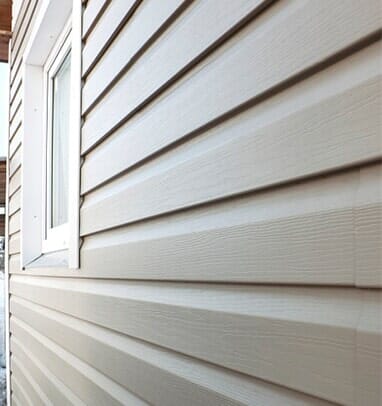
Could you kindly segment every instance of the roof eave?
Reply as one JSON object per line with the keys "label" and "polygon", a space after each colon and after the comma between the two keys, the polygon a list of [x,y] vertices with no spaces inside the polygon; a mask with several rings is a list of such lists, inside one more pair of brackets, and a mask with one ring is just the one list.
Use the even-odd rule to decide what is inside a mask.
{"label": "roof eave", "polygon": [[8,51],[9,41],[11,37],[11,14],[12,4],[11,0],[0,0],[0,62],[8,62]]}

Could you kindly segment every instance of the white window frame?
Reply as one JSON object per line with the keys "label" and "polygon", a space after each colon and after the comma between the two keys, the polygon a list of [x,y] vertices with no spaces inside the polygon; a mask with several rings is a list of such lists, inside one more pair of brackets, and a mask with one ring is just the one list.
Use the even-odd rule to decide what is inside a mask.
{"label": "white window frame", "polygon": [[[53,266],[66,266],[74,269],[79,268],[79,249],[80,245],[79,224],[80,184],[80,144],[81,122],[81,64],[82,42],[81,36],[82,10],[82,2],[78,0],[42,0],[23,58],[23,86],[22,167],[21,180],[22,184],[21,225],[21,267]],[[71,54],[71,94],[69,148],[68,223],[62,228],[58,227],[48,235],[46,226],[47,212],[47,147],[46,142],[48,138],[47,111],[47,67],[52,65],[56,47],[69,46]],[[71,32],[68,40],[68,31],[71,25]]]}
{"label": "white window frame", "polygon": [[65,223],[57,227],[51,228],[48,220],[51,216],[51,204],[50,200],[51,194],[51,173],[52,159],[51,149],[52,145],[53,100],[52,89],[52,81],[57,72],[68,54],[71,50],[72,41],[71,40],[71,17],[67,23],[60,37],[54,46],[44,66],[44,96],[45,101],[44,126],[44,133],[43,148],[45,163],[43,170],[43,194],[42,198],[44,203],[43,208],[43,216],[42,220],[43,231],[42,252],[47,253],[61,250],[68,249],[69,224]]}

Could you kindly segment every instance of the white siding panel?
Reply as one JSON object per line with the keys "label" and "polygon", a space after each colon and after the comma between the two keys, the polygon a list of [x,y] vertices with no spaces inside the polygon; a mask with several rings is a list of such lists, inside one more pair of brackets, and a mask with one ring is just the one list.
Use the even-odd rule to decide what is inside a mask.
{"label": "white siding panel", "polygon": [[86,196],[81,212],[81,231],[83,235],[161,214],[242,193],[247,192],[354,164],[380,158],[382,154],[380,131],[381,125],[380,106],[382,102],[382,95],[380,83],[381,77],[377,76],[350,90],[304,110],[259,129],[252,129],[251,120],[240,120],[236,135],[232,140],[189,159],[163,172],[158,171],[151,177],[140,182],[129,180],[130,173],[101,189]]}
{"label": "white siding panel", "polygon": [[82,67],[85,75],[95,62],[95,60],[99,54],[109,43],[113,37],[114,33],[119,30],[124,21],[126,21],[134,10],[139,1],[135,0],[114,0],[109,2],[107,7],[100,19],[88,38],[83,51]]}
{"label": "white siding panel", "polygon": [[[140,96],[143,100],[199,55],[205,51],[236,24],[250,13],[260,9],[268,1],[260,0],[237,0],[233,2],[228,0],[219,0],[219,7],[216,7],[216,0],[207,0],[200,2],[183,2],[188,8],[171,26],[152,46],[136,63],[117,87],[121,86],[130,88],[130,92],[134,92],[140,87]],[[103,57],[105,62],[100,63],[93,74],[87,78],[83,95],[83,108],[85,112],[89,109],[90,105],[123,67],[141,48],[149,37],[170,15],[181,4],[180,0],[165,1],[164,4],[151,0],[142,3],[131,20]]]}
{"label": "white siding panel", "polygon": [[21,186],[21,168],[20,168],[16,170],[13,175],[9,182],[9,197],[11,197]]}
{"label": "white siding panel", "polygon": [[379,1],[239,0],[165,0],[90,0],[83,4],[83,109],[81,191],[81,269],[68,269],[60,254],[43,255],[32,268],[20,269],[20,207],[22,155],[21,133],[33,137],[33,129],[23,129],[22,57],[41,1],[24,0],[13,32],[11,59],[9,174],[9,245],[12,401],[16,405],[147,405],[170,406],[259,405],[378,406],[382,404],[382,289],[382,239],[381,46],[382,9]]}
{"label": "white siding panel", "polygon": [[[165,161],[168,166],[173,162],[179,162],[192,155],[193,150],[202,151],[234,138],[236,133],[239,136],[265,127],[297,114],[306,115],[306,120],[309,120],[309,113],[314,105],[318,115],[323,122],[333,121],[334,111],[324,105],[330,100],[337,98],[342,99],[345,92],[355,91],[368,81],[380,79],[381,66],[380,57],[382,51],[381,44],[377,43],[341,61],[294,86],[257,105],[220,126],[201,135],[189,144],[193,145],[193,149],[185,148],[179,148],[171,154],[168,153],[156,158],[155,163]],[[155,138],[160,129],[156,129],[155,133],[150,134],[150,125],[146,133],[142,133],[143,138],[134,138],[129,127],[124,126],[86,156],[82,171],[82,193],[86,192],[119,174],[146,157],[151,151],[162,149],[160,143],[155,146]],[[300,125],[294,132],[306,132],[310,130]],[[375,91],[376,98],[380,91],[376,86]],[[382,123],[377,114],[377,125]],[[343,106],[337,106],[338,111]],[[169,125],[165,131],[170,131]],[[102,171],[98,170],[102,166]]]}
{"label": "white siding panel", "polygon": [[382,404],[382,389],[381,385],[382,379],[382,291],[379,290],[370,291],[370,299],[364,304],[358,326],[357,331],[357,344],[356,367],[357,372],[355,390],[355,399],[354,403],[358,405],[377,405]]}
{"label": "white siding panel", "polygon": [[15,192],[9,200],[8,212],[10,216],[20,209],[21,194],[21,190],[20,189],[16,192]]}
{"label": "white siding panel", "polygon": [[[147,341],[257,377],[339,403],[352,404],[356,369],[355,361],[357,344],[356,333],[363,308],[367,307],[370,300],[376,301],[374,293],[367,294],[354,289],[332,289],[265,287],[242,287],[189,284],[129,283],[118,281],[95,281],[13,276],[11,282],[11,293],[39,304]],[[379,349],[374,343],[368,349],[376,360],[381,362]],[[374,312],[370,315],[376,323],[380,315]],[[293,375],[289,372],[293,364]],[[379,294],[377,301],[382,300]]]}
{"label": "white siding panel", "polygon": [[[299,1],[293,2],[280,2],[263,14],[211,57],[206,60],[163,100],[167,101],[158,105],[143,117],[143,121],[149,120],[153,130],[151,137],[157,132],[160,123],[171,129],[163,137],[163,146],[175,140],[242,104],[330,57],[380,28],[382,19],[382,10],[378,2],[372,1],[368,7],[355,0],[347,2],[345,7],[339,2],[324,1],[316,2]],[[143,81],[134,81],[134,75],[128,74],[87,117],[83,129],[82,147],[85,152],[124,120],[124,118],[148,96],[144,90],[155,78],[150,66],[145,65],[148,73],[142,76]],[[142,121],[131,130],[138,136],[143,136],[138,129]],[[174,133],[174,120],[178,125]],[[173,41],[178,41],[177,36],[173,36]],[[172,65],[165,62],[164,67]],[[178,106],[182,106],[181,113]],[[190,110],[195,112],[189,115]]]}
{"label": "white siding panel", "polygon": [[21,108],[19,108],[16,113],[9,127],[10,140],[12,140],[14,135],[16,134],[16,131],[18,131],[21,124],[23,109]]}
{"label": "white siding panel", "polygon": [[11,160],[13,156],[13,155],[19,147],[21,143],[21,125],[19,125],[16,129],[14,134],[12,134],[13,136],[11,141],[9,145],[9,156]]}
{"label": "white siding panel", "polygon": [[9,235],[11,235],[20,230],[20,211],[18,211],[9,217]]}
{"label": "white siding panel", "polygon": [[12,177],[15,172],[21,167],[22,149],[22,148],[21,144],[14,154],[9,164],[9,177]]}
{"label": "white siding panel", "polygon": [[106,5],[107,7],[108,0],[89,0],[86,4],[83,14],[83,36],[86,37],[91,29],[94,28],[97,19],[101,14]]}
{"label": "white siding panel", "polygon": [[163,26],[183,2],[182,0],[168,0],[159,4],[157,1],[150,0],[141,3],[130,22],[124,28],[105,53],[102,58],[92,70],[86,79],[83,90],[82,106],[84,113],[96,101],[105,90],[116,78],[125,69],[138,57],[143,47],[145,47],[159,35],[157,31],[163,29]]}
{"label": "white siding panel", "polygon": [[22,361],[24,368],[29,371],[29,372],[37,382],[44,382],[44,392],[51,405],[67,405],[71,404],[73,405],[84,406],[85,404],[78,398],[53,375],[49,371],[46,367],[42,365],[40,361],[32,355],[24,345],[16,338],[12,336],[11,345],[12,356],[15,356]]}
{"label": "white siding panel", "polygon": [[12,387],[12,405],[16,405],[20,406],[31,405],[32,403],[31,399],[30,399],[22,385],[16,376],[12,376],[11,389]]}
{"label": "white siding panel", "polygon": [[20,252],[20,233],[18,232],[10,236],[9,241],[9,254],[16,254]]}
{"label": "white siding panel", "polygon": [[14,354],[11,359],[11,364],[12,372],[17,376],[16,380],[20,382],[19,386],[22,386],[30,403],[27,405],[44,405],[53,406],[53,404],[43,391],[32,375],[30,370],[28,370],[22,359],[18,359]]}
{"label": "white siding panel", "polygon": [[[163,406],[191,405],[195,406],[222,405],[325,405],[329,403],[254,379],[152,345],[49,309],[13,296],[11,304],[11,312],[50,339],[96,368],[105,371],[108,375],[152,404]],[[84,347],[88,348],[87,353],[80,350]]]}
{"label": "white siding panel", "polygon": [[[11,319],[11,333],[17,335],[20,341],[24,343],[35,356],[42,361],[52,374],[59,376],[65,385],[75,392],[77,396],[81,398],[85,404],[124,405],[133,404],[138,406],[147,404],[135,396],[84,363],[43,336],[29,327],[26,323],[13,317]],[[46,402],[35,402],[35,404],[54,404],[48,401]],[[27,381],[31,382],[31,378]]]}
{"label": "white siding panel", "polygon": [[355,258],[354,235],[356,231],[354,222],[355,198],[359,185],[359,169],[340,175],[326,177],[221,203],[134,225],[87,237],[82,248],[81,262],[83,271],[101,276],[107,268],[109,277],[137,279],[234,281],[238,282],[344,284],[354,284]]}

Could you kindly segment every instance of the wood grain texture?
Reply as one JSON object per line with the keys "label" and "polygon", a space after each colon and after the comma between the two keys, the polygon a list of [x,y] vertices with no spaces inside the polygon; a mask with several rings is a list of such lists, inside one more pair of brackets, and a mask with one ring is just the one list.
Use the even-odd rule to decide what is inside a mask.
{"label": "wood grain texture", "polygon": [[[362,38],[373,33],[381,27],[381,8],[378,1],[371,1],[369,7],[364,7],[357,1],[349,1],[346,8],[339,3],[334,5],[329,1],[313,2],[278,2],[222,47],[209,58],[200,63],[195,71],[190,72],[175,88],[171,88],[162,99],[163,103],[157,103],[130,125],[131,136],[145,138],[141,130],[143,121],[151,126],[151,137],[164,146],[217,118],[236,107],[258,96],[339,52]],[[129,73],[86,118],[83,128],[82,148],[84,153],[124,121],[122,120],[147,97],[143,89],[155,79],[155,74],[143,76],[144,82],[128,83],[133,76]],[[164,134],[158,131],[164,126],[171,129]],[[166,69],[172,64],[165,63],[162,69]],[[177,36],[173,36],[173,41],[178,41]]]}
{"label": "wood grain texture", "polygon": [[361,169],[360,174],[360,186],[356,197],[359,208],[356,213],[355,221],[356,225],[356,267],[357,271],[356,276],[356,282],[358,286],[382,287],[382,164]]}
{"label": "wood grain texture", "polygon": [[31,374],[31,372],[26,367],[22,359],[19,359],[15,356],[11,356],[11,367],[13,374],[17,375],[17,380],[20,381],[20,386],[22,386],[27,396],[30,400],[30,404],[29,402],[28,405],[46,405],[53,406],[53,404],[43,391],[39,384]]}
{"label": "wood grain texture", "polygon": [[12,48],[10,64],[11,66],[11,84],[14,78],[14,74],[17,70],[18,65],[21,63],[23,55],[27,40],[27,36],[30,31],[35,17],[36,17],[38,8],[42,4],[37,0],[29,1],[25,9],[19,14],[23,13],[21,22],[20,26],[15,32],[14,37],[11,44]]}
{"label": "wood grain texture", "polygon": [[[381,165],[377,164],[351,170],[338,175],[330,175],[288,186],[211,205],[96,234],[85,238],[81,253],[81,271],[74,273],[70,270],[49,268],[23,272],[41,275],[104,278],[106,268],[108,278],[166,280],[239,282],[365,286],[380,287],[380,252],[379,245],[380,208],[381,202],[378,183]],[[15,262],[10,271],[14,273],[20,272],[19,264]],[[359,228],[361,218],[365,227]]]}
{"label": "wood grain texture", "polygon": [[9,217],[9,235],[11,235],[19,231],[20,229],[20,211],[18,211]]}
{"label": "wood grain texture", "polygon": [[[380,64],[381,44],[375,44],[364,49],[288,89],[278,94],[266,101],[255,106],[233,120],[233,124],[229,127],[233,133],[240,120],[251,117],[250,121],[253,129],[260,128],[276,120],[290,115],[299,111],[303,113],[306,108],[339,94],[372,78],[378,78],[380,71]],[[156,131],[144,133],[143,139],[131,137],[132,129],[123,127],[93,151],[86,155],[86,160],[84,168],[84,184],[81,190],[86,191],[129,168],[144,158],[148,155],[148,148],[155,152],[163,147],[160,143],[156,144],[156,135],[162,127],[157,127]],[[212,134],[219,133],[219,139],[228,140],[232,137],[231,133],[220,126]],[[103,167],[104,171],[96,171],[97,163]],[[166,127],[167,132],[171,129],[169,121]],[[207,131],[208,137],[212,131]]]}
{"label": "wood grain texture", "polygon": [[234,281],[241,282],[280,283],[354,284],[355,269],[354,224],[354,203],[359,184],[359,170],[353,170],[344,174],[322,178],[296,185],[268,191],[172,215],[87,237],[81,251],[81,274],[104,275],[104,269],[108,269],[108,276],[134,279]]}
{"label": "wood grain texture", "polygon": [[13,376],[12,379],[11,383],[12,397],[12,405],[16,404],[17,406],[31,405],[32,403],[31,399],[30,399],[22,385],[16,376]]}
{"label": "wood grain texture", "polygon": [[9,241],[9,254],[15,254],[20,253],[20,232],[18,232],[10,236]]}
{"label": "wood grain texture", "polygon": [[82,65],[83,73],[87,74],[97,59],[99,54],[106,48],[114,36],[122,27],[129,17],[134,11],[140,0],[115,0],[110,2],[100,18],[97,24],[92,31],[84,46],[82,56]]}
{"label": "wood grain texture", "polygon": [[354,403],[358,405],[366,405],[364,404],[377,405],[382,404],[382,389],[380,384],[382,380],[382,290],[370,290],[369,299],[362,308],[362,312],[359,321],[357,331],[356,375],[355,394],[355,399]]}
{"label": "wood grain texture", "polygon": [[13,101],[10,105],[10,109],[9,107],[10,113],[10,121],[12,124],[13,119],[16,115],[19,109],[20,111],[22,104],[22,93],[20,92],[19,91],[16,95],[15,99]]}
{"label": "wood grain texture", "polygon": [[[121,281],[99,281],[30,277],[14,275],[11,279],[11,293],[34,302],[137,338],[257,377],[339,403],[354,404],[354,386],[356,370],[355,359],[357,347],[356,334],[362,308],[375,300],[375,295],[355,289],[333,289],[227,286],[188,284],[142,283],[129,283]],[[379,348],[373,342],[367,349],[376,360],[380,360]],[[370,316],[374,324],[378,323],[379,313],[372,312]],[[289,373],[293,363],[293,374]]]}
{"label": "wood grain texture", "polygon": [[9,200],[8,211],[10,216],[20,209],[21,205],[21,190],[19,189],[18,191],[13,194]]}
{"label": "wood grain texture", "polygon": [[128,404],[145,405],[146,403],[140,400],[135,396],[87,365],[40,334],[32,329],[25,323],[13,317],[11,319],[11,332],[19,337],[19,339],[39,360],[43,361],[45,367],[54,375],[59,376],[61,381],[68,387],[86,404],[124,405]]}
{"label": "wood grain texture", "polygon": [[21,89],[22,83],[22,78],[23,72],[22,68],[21,63],[17,68],[11,69],[11,73],[13,77],[9,91],[10,91],[10,101],[12,102],[17,95],[19,90]]}
{"label": "wood grain texture", "polygon": [[14,130],[16,131],[12,134],[12,138],[9,144],[9,157],[11,160],[13,156],[16,151],[19,147],[21,143],[21,125],[20,125]]}
{"label": "wood grain texture", "polygon": [[[114,380],[137,394],[151,404],[166,406],[190,405],[194,406],[231,405],[328,405],[329,403],[236,373],[197,360],[132,338],[46,308],[13,296],[11,304],[11,311],[13,315],[27,323],[34,329],[94,367],[101,370]],[[82,351],[83,346],[87,348],[86,352]]]}
{"label": "wood grain texture", "polygon": [[381,164],[374,163],[381,158],[381,44],[374,35],[381,29],[382,8],[377,0],[339,2],[296,0],[278,2],[209,0],[182,5],[180,0],[167,0],[158,11],[157,0],[137,2],[89,0],[84,11],[84,66],[82,155],[81,190],[84,202],[81,214],[83,240],[80,269],[70,270],[42,258],[34,269],[20,270],[21,133],[25,130],[33,138],[33,129],[22,128],[22,58],[40,1],[24,0],[13,38],[11,58],[11,98],[9,251],[13,403],[21,405],[44,404],[156,404],[160,406],[265,405],[381,405],[382,337],[381,251]]}
{"label": "wood grain texture", "polygon": [[22,119],[23,109],[21,108],[20,107],[17,111],[17,112],[13,118],[12,122],[10,123],[9,128],[10,139],[11,141],[13,137],[19,129],[20,125],[21,125]]}
{"label": "wood grain texture", "polygon": [[9,177],[11,178],[21,166],[22,154],[22,147],[20,144],[20,146],[16,151],[14,155],[10,161],[9,166]]}
{"label": "wood grain texture", "polygon": [[[382,102],[381,77],[378,75],[350,89],[260,128],[254,128],[253,116],[239,117],[236,129],[232,125],[214,130],[216,136],[225,131],[230,132],[231,140],[217,145],[210,142],[203,152],[193,155],[189,150],[184,160],[178,153],[178,164],[167,160],[168,169],[159,167],[155,170],[139,171],[136,175],[129,173],[106,186],[86,196],[81,212],[81,231],[83,235],[132,222],[157,215],[242,193],[251,191],[335,169],[380,158],[382,154],[380,131],[381,125],[380,106]],[[87,176],[83,176],[85,186]],[[95,169],[93,160],[93,174]]]}
{"label": "wood grain texture", "polygon": [[[339,62],[309,78],[242,113],[212,129],[204,132],[186,145],[155,159],[154,164],[165,160],[168,166],[178,157],[178,161],[189,160],[194,149],[199,153],[230,140],[234,140],[246,134],[252,137],[274,130],[267,143],[277,151],[277,140],[287,139],[280,128],[275,126],[275,122],[291,126],[296,125],[294,133],[289,135],[292,139],[304,141],[303,137],[310,137],[311,126],[316,126],[316,143],[320,142],[321,136],[319,126],[322,121],[334,131],[341,131],[341,115],[344,119],[346,112],[346,103],[350,108],[350,99],[333,109],[332,105],[340,100],[344,101],[350,91],[360,92],[362,87],[367,91],[372,99],[380,97],[380,63],[381,45],[377,43]],[[162,146],[156,137],[162,130],[160,126],[150,134],[151,128],[149,124],[147,131],[140,134],[144,137],[134,137],[130,127],[123,127],[112,136],[87,155],[82,170],[82,194],[87,192],[129,169],[148,155],[150,151],[160,150]],[[374,103],[374,128],[381,126],[379,107]],[[365,86],[368,81],[374,81],[375,85],[374,89],[366,90]],[[361,107],[353,95],[353,105],[357,110]],[[271,161],[268,165],[286,165],[283,159],[281,163]],[[170,122],[162,132],[171,131]],[[375,145],[376,152],[381,150],[380,143]],[[374,141],[380,141],[378,131]],[[282,152],[285,154],[288,150],[293,153],[292,147]],[[304,126],[305,120],[309,122],[310,126]],[[331,106],[325,106],[328,101]],[[364,110],[365,115],[370,113]],[[370,92],[375,92],[373,97]],[[331,143],[336,142],[332,138]],[[369,117],[363,119],[368,121]]]}
{"label": "wood grain texture", "polygon": [[14,193],[20,189],[21,185],[21,168],[20,168],[16,170],[13,175],[9,182],[9,197],[11,197]]}
{"label": "wood grain texture", "polygon": [[[114,78],[142,48],[150,37],[170,16],[182,3],[189,6],[183,13],[154,43],[135,63],[120,84],[115,86],[125,86],[124,82],[128,79],[130,91],[135,91],[140,85],[142,99],[152,93],[175,74],[187,65],[197,56],[207,49],[221,36],[242,19],[265,3],[263,0],[237,1],[233,2],[226,0],[220,1],[217,8],[215,1],[194,2],[175,0],[171,0],[159,5],[156,1],[143,2],[139,7],[130,21],[114,41],[85,83],[83,94],[83,111],[87,113],[90,107],[99,95]],[[171,40],[175,34],[177,41]],[[186,42],[188,47],[183,47]]]}
{"label": "wood grain texture", "polygon": [[32,375],[35,381],[43,383],[44,394],[49,401],[49,404],[56,405],[73,405],[84,406],[85,404],[76,396],[59,380],[35,357],[28,350],[17,338],[12,337],[11,342],[11,346],[12,356],[22,360],[23,367]]}
{"label": "wood grain texture", "polygon": [[84,38],[88,36],[89,32],[95,25],[98,19],[104,10],[107,6],[110,0],[91,0],[86,2],[86,6],[83,12],[83,36]]}

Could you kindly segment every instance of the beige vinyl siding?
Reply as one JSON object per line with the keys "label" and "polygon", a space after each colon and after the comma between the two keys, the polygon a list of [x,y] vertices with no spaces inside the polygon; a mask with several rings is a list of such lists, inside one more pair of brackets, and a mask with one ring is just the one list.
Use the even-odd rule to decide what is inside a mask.
{"label": "beige vinyl siding", "polygon": [[81,188],[81,268],[77,270],[49,267],[20,270],[20,224],[22,104],[22,53],[36,14],[35,1],[24,1],[15,29],[11,66],[10,200],[9,239],[12,393],[13,404],[201,405],[377,405],[381,404],[382,354],[382,272],[381,261],[382,243],[381,44],[382,8],[377,0],[356,1],[168,0],[116,1],[90,0],[83,7],[83,108]]}

